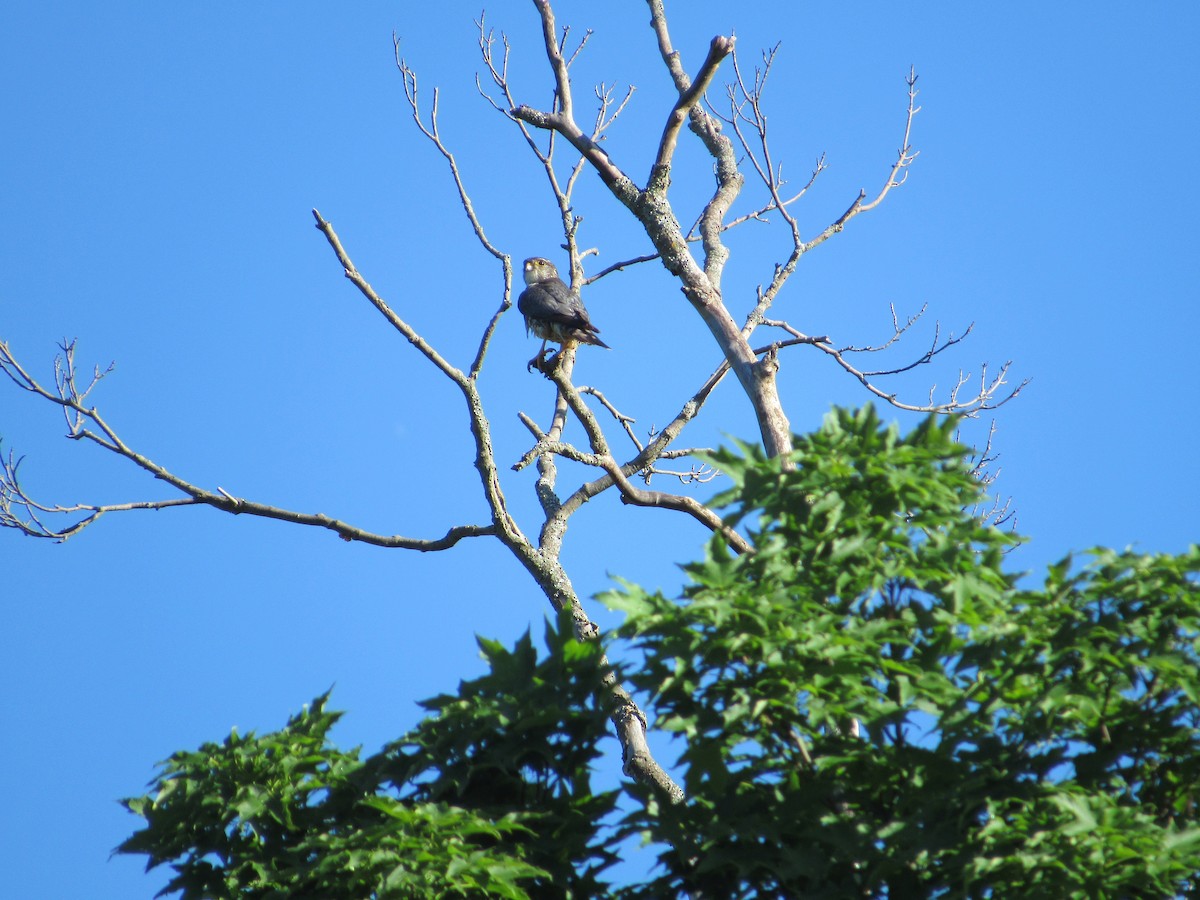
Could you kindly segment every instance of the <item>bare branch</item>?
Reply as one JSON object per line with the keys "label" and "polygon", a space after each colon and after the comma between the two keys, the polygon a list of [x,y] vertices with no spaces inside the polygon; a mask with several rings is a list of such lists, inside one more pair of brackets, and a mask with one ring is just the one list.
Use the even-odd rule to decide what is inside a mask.
{"label": "bare branch", "polygon": [[647,0],[651,13],[651,26],[655,33],[658,43],[660,53],[666,65],[678,92],[682,94],[687,91],[690,86],[690,81],[683,67],[679,53],[674,50],[670,39],[662,0]]}
{"label": "bare branch", "polygon": [[[657,170],[646,190],[640,191],[592,139],[582,133],[571,114],[572,104],[566,62],[555,38],[556,28],[549,0],[533,0],[542,20],[543,41],[561,103],[549,113],[520,105],[509,112],[513,117],[539,128],[550,129],[564,136],[591,164],[617,199],[634,213],[652,241],[666,269],[681,279],[684,295],[708,325],[752,403],[768,453],[785,456],[791,445],[791,431],[779,400],[776,381],[777,361],[772,355],[758,361],[730,317],[721,297],[719,281],[728,252],[720,242],[721,224],[742,183],[730,141],[720,134],[720,123],[708,116],[694,99],[683,98],[692,127],[717,161],[718,187],[702,215],[701,230],[705,253],[704,269],[698,267],[666,196],[668,171]],[[665,59],[678,70],[680,77],[675,79],[682,96],[692,86],[670,47],[660,1],[650,0],[652,24],[659,36]],[[723,38],[710,45],[711,56],[718,57],[732,49],[732,40]],[[572,285],[578,287],[582,280],[575,270],[576,258],[572,252]]]}
{"label": "bare branch", "polygon": [[[566,62],[568,68],[574,63],[593,33],[592,29],[585,30],[585,35],[580,41],[576,48]],[[560,54],[565,48],[570,29],[570,26],[565,26],[562,30],[562,39],[559,44]]]}
{"label": "bare branch", "polygon": [[543,454],[554,454],[585,465],[597,467],[602,466],[601,458],[598,454],[588,453],[580,450],[570,443],[541,439],[512,466],[514,471],[521,471]]}
{"label": "bare branch", "polygon": [[[852,345],[841,348],[842,353],[872,353],[884,350],[896,343],[909,328],[922,318],[927,310],[927,304],[923,304],[918,312],[910,316],[903,325],[899,324],[894,304],[889,304],[893,328],[893,333],[884,343],[860,347]],[[940,331],[940,323],[935,323],[935,333]]]}
{"label": "bare branch", "polygon": [[[880,388],[872,379],[903,373],[930,362],[937,355],[959,342],[969,334],[970,328],[961,336],[950,338],[940,344],[936,331],[932,346],[919,358],[903,366],[892,369],[867,372],[861,371],[847,360],[846,354],[850,352],[872,352],[886,346],[862,348],[857,350],[835,349],[827,336],[814,337],[804,334],[783,321],[763,320],[764,324],[781,329],[792,335],[793,339],[758,348],[755,352],[759,354],[793,345],[806,344],[814,346],[833,359],[846,371],[858,379],[869,392],[897,408],[909,411],[945,414],[956,413],[972,416],[983,410],[997,408],[1017,396],[1029,382],[1027,378],[1005,395],[999,396],[1000,389],[1007,384],[1007,374],[1012,362],[1005,363],[993,379],[987,379],[987,365],[983,363],[980,390],[971,399],[959,400],[959,393],[969,378],[962,375],[950,393],[949,402],[935,403],[932,388],[926,404],[912,404],[899,400],[897,394]],[[903,331],[915,320],[915,316],[903,327],[897,327],[893,309],[893,323],[897,331]]]}
{"label": "bare branch", "polygon": [[842,352],[824,344],[817,344],[817,348],[834,359],[837,364],[854,377],[871,393],[897,408],[915,412],[944,413],[958,413],[968,416],[975,416],[979,411],[998,408],[1016,397],[1028,383],[1029,379],[1022,380],[1020,384],[1006,393],[1000,395],[1000,391],[1007,383],[1007,376],[1012,361],[1003,364],[995,377],[988,379],[986,363],[982,365],[980,388],[974,396],[965,400],[959,400],[960,390],[968,380],[968,376],[961,374],[957,383],[950,393],[950,401],[942,403],[933,402],[933,394],[936,386],[930,389],[929,401],[924,404],[912,404],[900,401],[896,393],[883,390],[872,381],[873,377],[897,373],[927,363],[928,359],[924,357],[909,365],[891,372],[870,373],[860,371],[847,360]]}
{"label": "bare branch", "polygon": [[633,418],[623,414],[595,387],[582,386],[578,388],[581,394],[588,394],[594,396],[610,413],[624,429],[639,452],[643,449],[643,446],[633,431],[631,426],[637,421]]}
{"label": "bare branch", "polygon": [[804,245],[804,252],[808,251],[842,230],[848,221],[859,214],[873,209],[879,205],[893,188],[899,187],[907,180],[908,168],[920,153],[912,149],[910,141],[914,116],[922,110],[916,103],[916,98],[919,93],[915,87],[918,77],[914,68],[910,68],[910,72],[906,79],[908,87],[908,103],[902,144],[898,151],[897,159],[890,169],[888,177],[883,186],[872,201],[864,203],[866,193],[865,188],[846,211],[820,234]]}
{"label": "bare branch", "polygon": [[710,530],[721,535],[730,548],[740,554],[753,552],[753,546],[735,530],[725,524],[719,515],[693,498],[656,491],[640,490],[630,483],[621,468],[610,456],[601,460],[601,465],[617,485],[623,501],[634,505],[670,509],[686,513]]}
{"label": "bare branch", "polygon": [[621,271],[628,267],[642,263],[659,259],[659,254],[655,253],[636,257],[628,260],[624,260],[609,266],[598,273],[584,280],[583,284],[586,286],[614,272]]}
{"label": "bare branch", "polygon": [[[0,467],[0,527],[11,528],[31,537],[49,539],[61,543],[78,533],[107,513],[140,509],[157,510],[180,506],[196,505],[202,502],[194,498],[180,498],[158,501],[138,501],[129,503],[101,505],[77,504],[70,506],[40,504],[33,500],[20,484],[18,470],[22,459],[15,459],[11,451]],[[62,528],[51,527],[43,519],[43,515],[64,516],[87,512],[87,515]]]}
{"label": "bare branch", "polygon": [[[934,332],[930,346],[924,354],[909,363],[893,369],[863,372],[868,377],[886,376],[900,374],[929,363],[937,355],[966,339],[974,329],[974,323],[970,323],[961,336],[956,336],[952,333],[944,342],[939,343],[941,330],[939,322],[935,322]],[[876,348],[871,348],[860,352],[876,352]]]}
{"label": "bare branch", "polygon": [[[582,399],[582,392],[570,382],[576,348],[568,345],[558,356],[556,364],[544,372],[558,386],[558,393],[583,427],[591,447],[591,454],[549,436],[543,438],[514,465],[515,469],[523,468],[535,459],[550,453],[603,469],[608,477],[602,485],[593,481],[588,498],[616,484],[622,496],[623,502],[684,512],[711,530],[721,534],[732,549],[740,553],[750,551],[749,543],[733,529],[728,527],[716,513],[692,498],[636,488],[629,482],[626,470],[630,464],[623,466],[613,458],[606,438],[595,416]],[[555,515],[549,518],[543,530],[542,549],[556,552],[566,520],[578,507],[579,497],[589,485],[577,491],[570,504],[559,504]],[[630,470],[635,473],[648,466],[652,458]],[[605,400],[604,405],[619,418],[620,414]],[[660,447],[665,447],[669,439],[660,441]],[[647,455],[644,449],[637,458]]]}
{"label": "bare branch", "polygon": [[[675,478],[679,480],[681,484],[687,485],[708,483],[720,475],[720,472],[704,464],[696,464],[685,471],[664,469],[654,466],[643,471],[642,475],[646,484],[650,484],[652,477],[656,475]],[[696,452],[700,452],[698,448],[689,448],[681,451],[668,451],[661,456],[665,459],[674,454],[689,455]]]}
{"label": "bare branch", "polygon": [[[730,370],[729,362],[723,361],[696,392],[685,402],[677,415],[660,431],[655,432],[643,450],[620,467],[620,471],[626,478],[647,470],[658,458],[670,458],[669,446],[689,423],[699,414],[712,392]],[[593,497],[616,484],[614,476],[606,474],[581,486],[561,503],[555,519],[564,520]]]}
{"label": "bare branch", "polygon": [[653,184],[656,179],[655,172],[669,168],[673,157],[679,131],[691,110],[699,101],[711,82],[722,60],[733,51],[735,39],[731,37],[716,36],[711,41],[708,54],[695,79],[686,89],[681,89],[679,98],[667,119],[659,146],[649,183]]}
{"label": "bare branch", "polygon": [[[548,374],[558,383],[551,428],[545,433],[525,414],[519,415],[538,443],[514,468],[522,468],[536,457],[539,471],[536,490],[546,516],[536,549],[523,545],[512,548],[557,607],[554,591],[569,590],[576,606],[576,626],[580,639],[590,639],[599,635],[599,629],[583,614],[558,558],[568,518],[580,505],[576,501],[569,510],[560,502],[554,490],[556,471],[554,457],[556,453],[586,464],[604,464],[600,452],[588,454],[561,440],[568,404],[583,408],[585,423],[594,451],[606,445],[597,423],[575,392],[570,400],[562,384],[569,384],[575,360],[576,347],[567,344],[556,357],[554,368]],[[647,719],[626,690],[611,676],[604,681],[613,699],[612,720],[622,747],[623,771],[629,776],[656,789],[672,803],[682,802],[684,793],[655,760],[646,742]]]}
{"label": "bare branch", "polygon": [[603,83],[596,87],[595,91],[599,104],[597,115],[592,136],[594,140],[600,140],[603,133],[611,126],[624,110],[632,98],[636,88],[632,85],[628,86],[625,96],[613,111],[609,113],[612,103],[612,96],[613,88]]}
{"label": "bare branch", "polygon": [[[810,241],[803,240],[797,220],[788,211],[788,206],[805,194],[825,166],[824,155],[820,158],[807,184],[794,196],[785,200],[781,193],[783,185],[782,168],[773,161],[768,136],[768,120],[761,101],[778,46],[763,53],[763,68],[755,70],[753,81],[748,81],[743,74],[736,53],[733,59],[736,84],[729,89],[730,114],[720,117],[732,126],[746,155],[769,194],[770,202],[760,211],[749,215],[754,219],[767,211],[776,211],[791,231],[792,249],[784,262],[776,264],[771,281],[765,290],[761,290],[755,307],[747,317],[742,330],[746,336],[754,330],[796,268],[803,255],[843,229],[846,223],[855,216],[876,207],[892,189],[905,183],[908,168],[919,154],[911,148],[911,133],[914,116],[921,110],[916,104],[916,72],[911,69],[906,81],[908,88],[908,105],[902,144],[883,186],[873,200],[867,203],[865,189],[841,216]],[[753,141],[743,127],[747,125],[753,134]]]}
{"label": "bare branch", "polygon": [[399,38],[393,33],[395,63],[402,76],[405,96],[409,104],[414,122],[421,133],[432,142],[447,163],[461,203],[473,230],[482,247],[502,264],[503,291],[501,305],[491,318],[485,328],[469,372],[469,377],[476,378],[481,370],[488,346],[503,314],[511,305],[512,264],[510,256],[502,252],[491,243],[477,214],[460,172],[455,156],[445,145],[441,138],[438,120],[438,108],[439,92],[435,87],[428,125],[423,121],[420,113],[418,76],[400,55]]}
{"label": "bare branch", "polygon": [[[770,212],[780,208],[772,198],[763,206],[751,212],[735,218],[723,224],[722,230],[727,231],[745,222],[752,220],[764,223],[770,221],[765,217]],[[823,154],[817,161],[808,181],[797,193],[782,202],[782,208],[784,209],[800,200],[812,186],[819,174],[827,168]],[[781,187],[785,182],[780,178],[779,183]]]}
{"label": "bare branch", "polygon": [[[572,285],[579,288],[583,278],[580,260],[589,253],[578,250],[577,231],[582,219],[574,214],[570,198],[587,159],[583,153],[572,167],[563,185],[554,166],[554,135],[558,132],[552,128],[547,149],[541,150],[527,126],[513,111],[517,105],[507,80],[508,57],[510,50],[507,38],[502,35],[504,54],[498,69],[493,51],[494,37],[492,32],[485,30],[482,16],[477,23],[481,56],[494,84],[500,89],[508,106],[502,108],[482,87],[476,77],[477,89],[492,106],[518,125],[526,142],[543,168],[559,211],[569,259]],[[596,90],[599,106],[592,134],[583,139],[598,147],[605,131],[625,107],[633,93],[632,86],[617,108],[609,115],[612,99],[611,90],[602,87]],[[568,60],[562,57],[570,28],[564,28],[561,40],[555,42],[552,53],[567,70],[578,56],[591,34],[589,30]],[[563,116],[561,104],[562,90],[556,90],[553,104],[554,116]],[[551,17],[550,28],[544,35],[552,33],[555,27]],[[571,100],[568,92],[568,107]]]}
{"label": "bare branch", "polygon": [[434,88],[432,104],[427,125],[422,119],[420,110],[418,76],[401,56],[399,38],[393,33],[395,63],[402,76],[405,96],[409,104],[414,122],[421,133],[431,141],[447,162],[457,191],[472,228],[484,249],[498,260],[505,261],[508,257],[494,246],[488,238],[466,189],[454,154],[446,147],[441,138],[438,120],[439,90]]}
{"label": "bare branch", "polygon": [[658,456],[659,459],[670,460],[693,456],[699,453],[712,454],[716,449],[709,447],[687,447],[685,448],[675,448],[663,450]]}
{"label": "bare branch", "polygon": [[[56,389],[52,391],[40,384],[21,368],[5,344],[0,343],[0,368],[22,387],[62,407],[71,420],[70,438],[90,441],[126,459],[185,494],[187,498],[156,501],[141,501],[103,505],[79,504],[68,506],[40,504],[29,497],[21,486],[18,471],[21,460],[9,455],[0,471],[0,526],[11,527],[31,536],[64,541],[108,513],[136,510],[158,510],[186,506],[204,505],[235,514],[245,514],[331,530],[344,540],[359,541],[385,547],[426,551],[447,549],[466,537],[496,535],[494,526],[458,525],[441,538],[430,540],[374,533],[320,513],[308,514],[234,497],[222,488],[211,492],[178,476],[126,445],[95,407],[86,407],[80,402],[88,391],[78,391],[75,380],[74,343],[63,343],[63,356],[55,360]],[[64,528],[51,528],[42,521],[37,513],[68,514],[81,512],[89,515]]]}
{"label": "bare branch", "polygon": [[778,327],[793,335],[792,339],[775,342],[755,349],[756,355],[762,355],[773,350],[782,349],[791,346],[809,344],[824,344],[830,342],[827,335],[811,336],[803,333],[782,321],[764,319],[762,323],[772,327]]}
{"label": "bare branch", "polygon": [[[1001,455],[993,450],[993,442],[997,428],[997,422],[993,419],[990,424],[984,446],[974,448],[970,458],[975,461],[971,473],[984,487],[990,487],[1000,475],[1001,469],[995,465]],[[971,511],[974,516],[994,527],[1009,525],[1016,529],[1016,512],[1012,505],[1012,497],[1004,498],[996,497],[986,509],[984,504],[978,504]],[[956,440],[961,440],[960,434],[956,434]]]}
{"label": "bare branch", "polygon": [[486,29],[482,15],[477,24],[479,35],[478,44],[483,61],[493,82],[500,90],[505,101],[504,106],[497,102],[484,90],[477,74],[476,81],[477,89],[493,108],[517,125],[528,146],[541,163],[545,164],[549,158],[538,145],[526,124],[512,115],[511,110],[517,105],[512,95],[508,81],[508,65],[511,49],[506,35],[501,34],[503,52],[499,68],[497,67],[493,50],[494,32]]}
{"label": "bare branch", "polygon": [[[549,439],[527,415],[520,413],[521,420],[538,441],[513,467],[516,472],[525,468],[542,454],[554,454],[581,464],[604,468],[600,455],[582,451],[568,443]],[[660,475],[677,478],[684,484],[706,483],[719,474],[706,465],[694,466],[685,472],[663,469],[651,465],[639,471],[648,485],[653,475]],[[578,393],[594,396],[624,429],[640,454],[645,448],[631,427],[635,420],[623,414],[597,389],[587,386],[579,386]],[[681,448],[677,449],[664,449],[656,454],[656,459],[676,459],[702,452],[702,448]],[[561,506],[556,497],[552,509],[547,509],[548,515],[557,511]],[[621,468],[628,475],[637,472],[626,465]]]}
{"label": "bare branch", "polygon": [[[971,457],[976,462],[970,473],[975,477],[985,486],[992,484],[998,476],[1000,470],[990,468],[999,458],[999,454],[993,450],[993,442],[997,426],[994,418],[990,423],[984,447],[975,449]],[[959,435],[955,434],[957,440]]]}
{"label": "bare branch", "polygon": [[351,262],[331,224],[314,208],[312,213],[316,222],[316,226],[325,236],[343,268],[345,275],[396,330],[402,334],[412,345],[445,375],[461,387],[468,381],[467,375],[451,364],[420,336],[407,322],[400,318],[376,292]]}
{"label": "bare branch", "polygon": [[[697,220],[705,253],[704,272],[713,289],[719,290],[723,270],[729,254],[721,239],[724,217],[740,193],[744,180],[738,168],[731,141],[722,133],[720,123],[706,113],[699,101],[719,62],[734,51],[735,38],[719,36],[713,38],[706,58],[694,84],[684,70],[680,55],[672,47],[662,0],[647,0],[651,13],[651,26],[655,33],[660,52],[680,96],[660,143],[658,160],[669,163],[671,153],[663,153],[676,113],[686,106],[691,128],[716,162],[717,187]],[[647,189],[648,193],[665,195],[671,166],[655,164]],[[753,401],[754,397],[746,378],[748,359],[734,362],[734,370]],[[772,427],[763,437],[767,446],[790,444],[790,431],[785,441]],[[761,427],[770,424],[762,418],[764,410],[759,410]]]}
{"label": "bare branch", "polygon": [[[772,280],[765,291],[760,291],[756,305],[747,318],[741,332],[747,336],[752,332],[794,270],[805,248],[797,220],[788,212],[789,201],[784,200],[780,192],[782,185],[781,169],[773,163],[768,136],[768,119],[761,105],[762,95],[779,45],[772,49],[764,54],[764,67],[760,70],[756,69],[753,85],[748,88],[736,54],[733,60],[736,88],[730,87],[729,92],[731,111],[727,121],[731,124],[750,162],[768,191],[770,198],[767,207],[776,211],[788,227],[792,238],[792,250],[784,263],[775,265]],[[754,129],[758,149],[762,156],[761,164],[749,139],[741,127],[744,122]],[[800,198],[824,168],[822,156],[813,172],[808,183],[792,200]],[[747,104],[750,112],[746,113]]]}
{"label": "bare branch", "polygon": [[510,109],[509,115],[536,128],[552,130],[561,134],[584,156],[610,188],[629,205],[635,200],[638,191],[630,179],[616,167],[596,141],[584,134],[574,120],[573,103],[568,71],[568,62],[563,56],[556,35],[556,27],[553,11],[548,0],[533,0],[542,20],[544,43],[555,79],[555,108],[550,114],[523,105]]}

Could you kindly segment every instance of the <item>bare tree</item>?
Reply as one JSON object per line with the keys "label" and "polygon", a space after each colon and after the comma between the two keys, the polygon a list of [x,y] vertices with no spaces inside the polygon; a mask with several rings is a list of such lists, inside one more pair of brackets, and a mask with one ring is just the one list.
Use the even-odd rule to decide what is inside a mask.
{"label": "bare tree", "polygon": [[[752,74],[743,69],[732,37],[715,36],[693,77],[672,43],[662,0],[648,0],[653,34],[673,88],[650,169],[640,184],[600,145],[633,96],[602,84],[588,129],[579,124],[570,68],[588,44],[557,24],[549,0],[534,0],[555,95],[549,110],[523,104],[509,78],[510,42],[477,22],[484,75],[476,83],[491,108],[508,119],[548,178],[549,198],[559,213],[574,289],[655,260],[676,278],[685,300],[709,328],[721,361],[691,394],[680,399],[674,418],[643,441],[631,427],[632,420],[598,388],[573,383],[575,349],[569,345],[542,371],[555,385],[553,405],[545,421],[520,413],[532,443],[511,469],[536,468],[535,493],[541,509],[540,521],[520,524],[508,508],[504,468],[492,449],[492,423],[477,386],[497,327],[512,306],[513,256],[490,240],[454,154],[440,132],[437,89],[426,106],[417,75],[396,49],[396,60],[414,124],[443,158],[480,247],[498,262],[501,278],[497,310],[483,323],[474,356],[464,368],[452,363],[380,295],[357,268],[330,222],[313,209],[316,223],[348,280],[429,365],[458,388],[469,416],[474,466],[489,520],[456,525],[440,536],[414,537],[375,533],[332,517],[279,508],[189,482],[127,444],[88,399],[106,371],[79,372],[73,343],[64,343],[49,385],[37,380],[1,342],[0,367],[16,386],[62,408],[71,439],[90,441],[128,460],[182,496],[106,505],[38,503],[24,491],[18,476],[20,460],[10,452],[0,468],[0,524],[35,537],[64,541],[110,512],[200,506],[328,529],[344,540],[422,552],[448,550],[467,538],[495,538],[513,554],[556,610],[569,612],[580,639],[598,634],[559,558],[569,521],[590,498],[614,488],[625,503],[684,513],[722,537],[734,552],[747,552],[746,540],[691,494],[649,488],[654,476],[673,478],[682,488],[708,481],[714,474],[698,462],[676,467],[697,451],[678,444],[686,427],[700,414],[715,387],[732,371],[754,412],[763,444],[773,457],[789,453],[792,434],[776,380],[783,352],[811,348],[860,381],[871,394],[903,410],[972,414],[998,406],[1019,393],[1023,384],[1007,390],[1008,363],[969,391],[963,375],[945,399],[905,400],[887,387],[887,378],[927,364],[967,335],[944,337],[936,326],[929,346],[904,365],[872,370],[855,365],[854,358],[893,347],[925,311],[903,321],[892,308],[893,333],[883,344],[839,346],[828,335],[809,335],[769,313],[803,257],[901,187],[917,155],[910,141],[918,106],[917,75],[909,72],[901,142],[882,183],[871,196],[864,190],[820,232],[806,237],[791,210],[826,167],[822,157],[801,189],[789,192],[769,136],[763,97],[777,49],[767,50]],[[581,174],[590,167],[649,240],[654,252],[612,264],[588,276],[586,262],[598,251],[581,247],[573,194]],[[791,243],[737,323],[726,299],[752,293],[723,290],[722,277],[729,254],[724,234],[746,223],[766,221],[785,229]],[[645,740],[646,720],[626,691],[610,676],[615,728],[622,743],[625,773],[678,800],[683,794],[651,756]],[[680,217],[669,190],[678,143],[685,124],[712,158],[716,184],[693,217]],[[561,485],[557,466],[564,458],[593,470],[580,484]],[[731,211],[747,187],[747,174],[758,198],[750,211],[734,216]],[[724,100],[710,102],[708,95],[725,60],[729,59]],[[582,426],[587,445],[571,444],[563,434],[572,417]],[[752,339],[760,326],[776,330],[775,339],[756,344]]]}

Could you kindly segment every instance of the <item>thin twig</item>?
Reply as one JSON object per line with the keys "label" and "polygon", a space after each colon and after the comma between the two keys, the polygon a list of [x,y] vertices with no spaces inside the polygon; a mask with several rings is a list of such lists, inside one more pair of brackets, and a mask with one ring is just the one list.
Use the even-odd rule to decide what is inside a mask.
{"label": "thin twig", "polygon": [[596,274],[585,279],[583,283],[586,286],[614,272],[621,271],[628,267],[642,263],[659,259],[659,254],[655,253],[641,256],[626,260],[623,260],[607,267]]}
{"label": "thin twig", "polygon": [[582,386],[578,388],[580,393],[594,396],[610,413],[624,429],[639,452],[644,448],[642,444],[632,429],[632,425],[636,423],[636,419],[621,413],[607,398],[604,394],[594,387]]}
{"label": "thin twig", "polygon": [[511,307],[512,263],[510,255],[499,250],[489,239],[465,185],[454,154],[446,147],[441,138],[438,119],[439,92],[435,87],[427,125],[422,119],[419,101],[419,86],[417,74],[400,55],[399,38],[393,33],[395,63],[402,76],[405,97],[409,104],[413,120],[419,130],[436,148],[446,161],[461,203],[472,229],[483,248],[491,255],[501,262],[503,284],[501,304],[484,329],[467,377],[477,378],[482,368],[488,347],[503,314]]}

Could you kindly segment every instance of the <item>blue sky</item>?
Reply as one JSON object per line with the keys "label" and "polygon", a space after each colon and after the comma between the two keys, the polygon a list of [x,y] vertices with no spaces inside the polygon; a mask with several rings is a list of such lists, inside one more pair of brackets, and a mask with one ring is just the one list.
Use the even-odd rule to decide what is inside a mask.
{"label": "blue sky", "polygon": [[[537,253],[564,263],[554,209],[542,176],[514,130],[475,94],[477,8],[454,4],[158,4],[8,3],[0,16],[3,140],[0,336],[35,374],[48,379],[56,340],[77,336],[81,363],[118,363],[92,399],[129,444],[192,482],[277,505],[332,515],[381,532],[434,537],[454,523],[484,521],[460,399],[348,285],[308,213],[315,206],[332,221],[362,273],[450,359],[465,366],[499,297],[499,269],[471,236],[441,159],[412,127],[391,52],[393,30],[427,90],[441,86],[441,126],[493,241],[517,260]],[[1006,359],[1031,388],[996,415],[1002,494],[1012,496],[1029,543],[1012,560],[1022,570],[1094,544],[1177,552],[1196,539],[1195,422],[1198,230],[1187,194],[1200,132],[1194,50],[1200,15],[1193,5],[983,4],[893,5],[668,3],[675,43],[694,72],[714,34],[735,31],[744,64],[783,40],[767,99],[776,157],[800,183],[823,152],[829,165],[796,214],[810,236],[883,179],[900,140],[909,64],[921,75],[914,145],[922,151],[905,186],[805,259],[774,313],[840,344],[877,342],[890,332],[889,302],[903,315],[929,304],[928,318],[894,360],[924,348],[934,320],[956,333],[974,321],[972,339],[899,386],[912,398]],[[415,703],[480,672],[474,633],[512,641],[549,608],[521,569],[494,544],[475,540],[444,554],[419,555],[346,544],[327,533],[201,509],[111,516],[62,546],[0,533],[5,581],[0,671],[4,678],[0,843],[12,857],[6,886],[20,898],[149,898],[166,879],[108,853],[137,824],[115,800],[141,791],[158,759],[229,732],[271,729],[330,684],[345,718],[337,739],[373,749],[415,722]],[[666,421],[720,358],[674,285],[650,266],[597,283],[584,297],[613,352],[583,350],[577,380],[597,385],[644,429]],[[573,77],[584,108],[596,81],[639,88],[611,134],[608,152],[638,178],[647,170],[671,95],[642,4],[562,4],[558,21],[595,31]],[[704,537],[695,523],[600,497],[573,519],[563,559],[583,596],[606,589],[613,574],[671,591]],[[172,497],[172,492],[99,449],[62,440],[63,421],[52,407],[0,383],[0,438],[21,455],[27,489],[45,502],[115,502]],[[503,319],[482,380],[502,464],[529,448],[517,411],[545,420],[552,400],[549,384],[523,367],[534,349],[514,311]],[[815,352],[785,355],[780,385],[794,429],[814,429],[831,403],[861,404],[863,389]],[[600,247],[597,267],[646,251],[645,235],[588,174],[578,192],[582,245]],[[532,4],[507,2],[488,10],[489,23],[509,33],[519,100],[545,107],[551,88]],[[787,248],[784,231],[752,224],[733,234],[724,294],[736,320]],[[731,382],[720,389],[687,443],[755,436],[747,406]],[[672,188],[682,218],[694,216],[711,164],[685,134]],[[506,489],[524,528],[536,531],[531,473],[506,473]]]}

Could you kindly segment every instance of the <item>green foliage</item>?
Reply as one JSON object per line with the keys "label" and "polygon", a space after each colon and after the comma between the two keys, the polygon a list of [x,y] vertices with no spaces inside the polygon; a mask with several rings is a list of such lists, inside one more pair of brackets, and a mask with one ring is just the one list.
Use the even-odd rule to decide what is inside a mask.
{"label": "green foliage", "polygon": [[[480,640],[490,673],[424,704],[430,715],[409,734],[366,759],[330,746],[324,695],[277,734],[231,738],[165,762],[149,796],[125,802],[147,825],[119,848],[177,872],[166,892],[189,898],[537,897],[1074,898],[1200,897],[1200,547],[1175,557],[1100,550],[1053,565],[1040,588],[1003,570],[1016,539],[971,515],[984,496],[949,421],[927,421],[904,437],[869,410],[833,412],[819,432],[798,438],[793,459],[773,462],[749,445],[711,455],[734,484],[718,501],[755,550],[736,557],[717,538],[687,571],[691,582],[677,599],[629,585],[602,598],[627,616],[616,636],[625,653],[620,677],[642,693],[653,725],[682,739],[677,769],[688,798],[675,806],[630,785],[637,803],[615,833],[608,827],[616,798],[590,786],[607,715],[595,692],[604,677],[600,648],[548,627],[544,660],[527,635],[511,650]],[[622,838],[638,833],[661,849],[655,877],[616,889],[600,880]]]}
{"label": "green foliage", "polygon": [[594,793],[590,783],[591,764],[601,755],[599,741],[608,736],[607,712],[598,695],[602,680],[600,644],[576,642],[565,618],[559,631],[547,626],[545,639],[550,656],[541,660],[527,633],[511,652],[495,641],[479,640],[491,670],[486,677],[460,684],[458,694],[440,696],[421,704],[433,714],[405,737],[389,746],[371,765],[380,783],[391,785],[419,803],[448,803],[497,819],[517,813],[529,829],[518,837],[524,855],[542,869],[547,876],[528,888],[531,896],[588,898],[605,894],[606,886],[597,876],[616,858],[602,845],[600,824],[615,808],[616,794],[609,792]]}
{"label": "green foliage", "polygon": [[148,868],[170,863],[177,874],[159,896],[178,893],[183,898],[425,898],[486,896],[504,898],[599,896],[606,890],[598,875],[611,857],[596,838],[598,821],[614,807],[614,795],[591,793],[588,767],[605,732],[606,718],[595,702],[599,648],[582,645],[547,626],[548,658],[540,663],[527,634],[510,653],[492,642],[480,641],[492,671],[477,680],[461,683],[458,698],[440,697],[425,704],[434,714],[384,752],[361,760],[359,750],[341,751],[328,742],[328,732],[341,714],[327,711],[325,694],[278,732],[261,736],[233,734],[221,744],[175,754],[161,766],[150,795],[123,801],[147,823],[117,850],[148,855]]}
{"label": "green foliage", "polygon": [[819,432],[799,439],[791,469],[747,447],[711,458],[736,484],[724,498],[732,521],[749,522],[756,553],[737,558],[713,540],[703,561],[686,568],[692,583],[677,600],[630,586],[603,599],[628,617],[620,632],[638,658],[622,675],[647,694],[656,725],[686,738],[680,761],[688,801],[675,809],[648,804],[630,816],[628,826],[663,844],[660,878],[627,891],[627,896],[814,897],[1165,897],[1192,890],[1200,868],[1197,639],[1200,634],[1200,548],[1177,558],[1096,551],[1081,569],[1064,560],[1039,590],[1020,589],[1001,566],[1015,539],[970,515],[983,496],[949,421],[928,421],[904,437],[867,410],[834,412]]}

